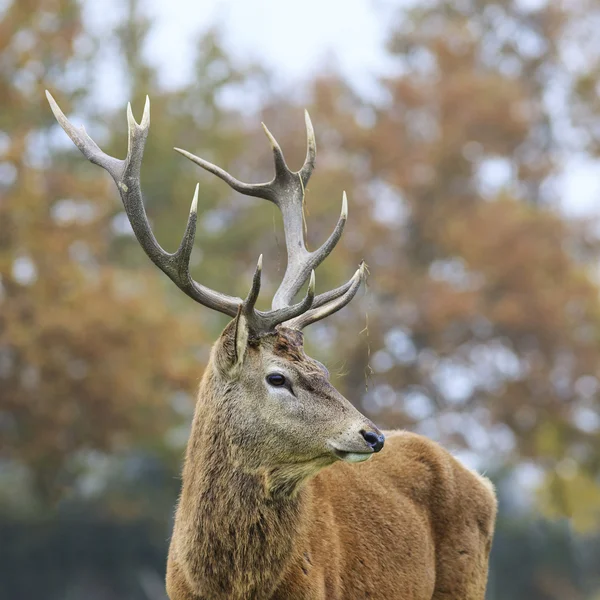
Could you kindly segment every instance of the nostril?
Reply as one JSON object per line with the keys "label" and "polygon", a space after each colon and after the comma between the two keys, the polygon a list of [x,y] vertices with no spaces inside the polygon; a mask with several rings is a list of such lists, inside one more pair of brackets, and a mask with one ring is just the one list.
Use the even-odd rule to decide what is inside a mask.
{"label": "nostril", "polygon": [[372,448],[374,452],[379,452],[383,447],[385,438],[382,434],[378,434],[372,431],[361,430],[361,434],[368,445]]}
{"label": "nostril", "polygon": [[372,446],[375,445],[378,441],[378,436],[374,432],[366,431],[362,430],[361,433],[363,437],[368,444]]}

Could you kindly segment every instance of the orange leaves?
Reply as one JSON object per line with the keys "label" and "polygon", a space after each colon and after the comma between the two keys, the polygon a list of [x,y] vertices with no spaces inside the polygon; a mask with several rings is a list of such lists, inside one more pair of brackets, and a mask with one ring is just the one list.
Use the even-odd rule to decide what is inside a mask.
{"label": "orange leaves", "polygon": [[[11,49],[4,53],[6,71],[0,74],[0,88],[11,92],[2,95],[0,165],[4,165],[0,206],[0,455],[29,470],[37,494],[46,500],[60,496],[61,485],[75,474],[68,469],[80,454],[92,449],[110,451],[162,438],[165,431],[178,420],[171,407],[172,397],[183,392],[192,395],[201,369],[194,352],[203,341],[202,329],[186,308],[175,315],[161,275],[148,270],[132,272],[114,266],[112,216],[120,208],[109,180],[93,168],[81,169],[81,160],[73,154],[62,156],[42,124],[55,127],[45,104],[43,111],[22,99],[30,93],[34,99],[44,77],[50,74],[52,57],[68,55],[79,22],[70,2],[13,3],[0,22],[0,45]],[[44,13],[49,21],[44,25],[39,14],[52,6],[57,11]],[[51,74],[53,89],[60,84],[60,78]],[[38,73],[37,62],[50,70]],[[21,72],[26,66],[28,78]]]}
{"label": "orange leaves", "polygon": [[483,290],[485,300],[481,305],[490,320],[514,331],[530,332],[542,336],[549,336],[556,341],[570,339],[572,322],[566,309],[576,301],[584,311],[578,318],[594,319],[593,308],[596,303],[596,288],[567,253],[565,245],[569,234],[568,226],[552,213],[530,208],[509,199],[489,203],[483,203],[457,218],[446,230],[446,243],[448,248],[462,256],[470,267],[483,275],[487,284]]}

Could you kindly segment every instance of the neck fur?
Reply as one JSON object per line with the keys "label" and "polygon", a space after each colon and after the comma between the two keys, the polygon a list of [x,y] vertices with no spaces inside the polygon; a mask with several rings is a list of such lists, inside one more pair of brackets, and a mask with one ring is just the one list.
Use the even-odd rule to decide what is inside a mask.
{"label": "neck fur", "polygon": [[262,469],[249,467],[229,441],[225,420],[201,394],[213,391],[203,380],[187,452],[183,473],[183,485],[175,528],[176,553],[189,581],[201,597],[214,598],[248,599],[269,597],[287,566],[299,552],[298,541],[302,533],[303,513],[306,508],[307,491],[301,484],[306,478],[303,468]]}

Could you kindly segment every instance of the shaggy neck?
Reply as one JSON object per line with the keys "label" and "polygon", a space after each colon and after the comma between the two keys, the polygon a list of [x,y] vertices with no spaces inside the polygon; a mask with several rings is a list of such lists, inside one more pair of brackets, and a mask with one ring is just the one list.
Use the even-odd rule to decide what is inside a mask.
{"label": "shaggy neck", "polygon": [[235,449],[229,441],[226,416],[215,410],[215,398],[210,397],[214,392],[209,373],[202,385],[184,465],[182,492],[175,525],[174,538],[178,560],[195,592],[202,598],[256,599],[269,597],[279,581],[286,567],[298,552],[298,540],[301,533],[307,490],[298,488],[300,482],[280,470],[249,469],[240,454],[240,449]]}

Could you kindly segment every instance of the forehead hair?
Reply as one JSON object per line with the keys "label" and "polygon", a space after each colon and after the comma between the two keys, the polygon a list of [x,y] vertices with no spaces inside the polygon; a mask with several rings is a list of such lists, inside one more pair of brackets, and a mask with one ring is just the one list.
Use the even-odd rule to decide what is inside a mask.
{"label": "forehead hair", "polygon": [[292,363],[300,370],[306,374],[315,374],[329,376],[328,370],[319,362],[305,354],[303,345],[304,339],[302,332],[294,329],[279,327],[274,333],[264,337],[261,341],[268,348],[278,357],[284,360]]}

